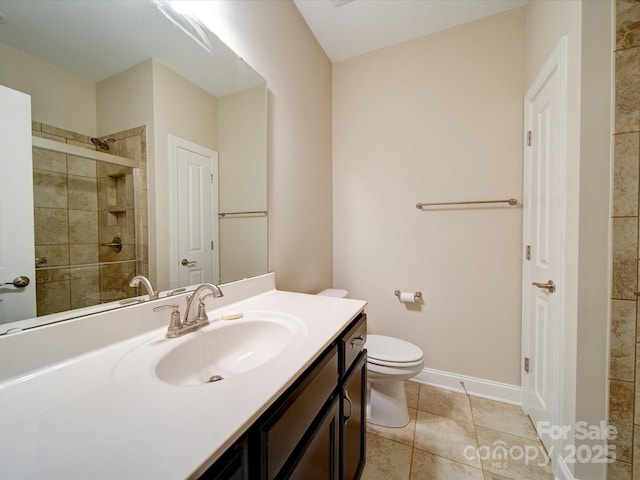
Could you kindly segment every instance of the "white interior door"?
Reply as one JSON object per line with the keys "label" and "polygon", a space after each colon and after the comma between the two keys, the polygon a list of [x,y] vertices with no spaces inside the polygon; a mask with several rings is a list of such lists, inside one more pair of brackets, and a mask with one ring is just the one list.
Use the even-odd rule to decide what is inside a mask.
{"label": "white interior door", "polygon": [[563,241],[565,142],[564,112],[565,96],[564,55],[566,40],[562,40],[525,96],[525,177],[524,232],[525,254],[523,273],[523,349],[525,360],[523,379],[523,408],[530,416],[548,452],[556,441],[548,435],[550,426],[559,424],[559,397],[562,367],[560,351],[562,330],[563,261],[562,257]]}
{"label": "white interior door", "polygon": [[19,289],[11,285],[0,286],[0,324],[36,317],[35,260],[34,241],[32,165],[31,112],[30,96],[0,85],[0,251],[0,283],[11,282],[18,276],[25,276],[30,279],[29,285]]}
{"label": "white interior door", "polygon": [[217,152],[175,136],[169,135],[170,160],[173,186],[171,203],[174,209],[172,232],[174,232],[171,265],[172,288],[203,283],[219,283],[218,226],[218,156]]}

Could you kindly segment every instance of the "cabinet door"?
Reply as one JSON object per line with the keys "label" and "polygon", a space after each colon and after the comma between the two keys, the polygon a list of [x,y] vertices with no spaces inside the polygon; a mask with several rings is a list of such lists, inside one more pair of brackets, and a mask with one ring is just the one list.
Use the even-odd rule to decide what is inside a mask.
{"label": "cabinet door", "polygon": [[345,380],[342,389],[342,425],[341,429],[342,459],[342,478],[349,480],[360,478],[366,459],[366,375],[367,357],[365,349],[355,363],[353,370]]}
{"label": "cabinet door", "polygon": [[248,480],[247,447],[247,439],[244,437],[231,447],[203,474],[199,478],[199,480]]}
{"label": "cabinet door", "polygon": [[337,397],[338,377],[338,357],[337,348],[334,344],[325,354],[322,358],[303,374],[301,381],[290,393],[283,395],[274,412],[267,414],[267,418],[260,427],[260,438],[259,445],[262,461],[260,478],[268,480],[281,477],[281,471],[288,471],[292,453],[296,451],[301,444],[307,444],[308,432],[329,401],[333,396]]}
{"label": "cabinet door", "polygon": [[286,478],[303,480],[316,479],[338,479],[339,451],[340,412],[338,398],[336,397],[311,435],[300,456],[289,473],[283,477]]}

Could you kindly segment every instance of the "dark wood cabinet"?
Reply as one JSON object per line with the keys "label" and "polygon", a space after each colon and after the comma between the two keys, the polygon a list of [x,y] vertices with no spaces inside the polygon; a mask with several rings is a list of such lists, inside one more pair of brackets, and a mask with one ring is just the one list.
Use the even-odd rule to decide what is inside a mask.
{"label": "dark wood cabinet", "polygon": [[295,386],[284,394],[278,402],[256,423],[255,428],[258,432],[259,440],[253,447],[260,452],[261,466],[258,479],[288,478],[296,457],[313,434],[313,426],[320,415],[327,410],[326,405],[335,398],[338,384],[338,345],[332,345],[300,378]]}
{"label": "dark wood cabinet", "polygon": [[291,469],[284,478],[289,478],[298,480],[325,479],[331,480],[339,478],[340,452],[340,413],[338,397],[335,397],[317,423],[317,425],[310,430],[307,443],[302,448],[299,457],[295,459]]}
{"label": "dark wood cabinet", "polygon": [[268,480],[275,479],[341,479],[348,480],[359,479],[363,469],[366,457],[365,441],[366,357],[364,346],[366,339],[366,315],[361,313],[263,415],[249,429],[244,436],[210,467],[201,478],[221,480],[252,479]]}
{"label": "dark wood cabinet", "polygon": [[342,478],[346,480],[359,479],[363,471],[366,459],[366,384],[367,362],[366,351],[363,351],[356,360],[342,382],[342,391],[341,462]]}
{"label": "dark wood cabinet", "polygon": [[247,442],[247,436],[245,435],[231,447],[199,478],[209,480],[249,480]]}

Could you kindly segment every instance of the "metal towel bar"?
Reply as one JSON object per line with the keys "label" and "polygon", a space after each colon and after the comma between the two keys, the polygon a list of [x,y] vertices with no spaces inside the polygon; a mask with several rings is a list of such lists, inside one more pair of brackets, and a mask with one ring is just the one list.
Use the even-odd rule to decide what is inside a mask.
{"label": "metal towel bar", "polygon": [[427,203],[417,203],[416,206],[417,209],[421,209],[426,206],[435,206],[458,205],[486,204],[501,203],[506,203],[511,206],[515,206],[519,202],[514,198],[509,199],[499,200],[472,201],[454,202]]}
{"label": "metal towel bar", "polygon": [[267,211],[243,211],[239,212],[224,212],[218,213],[219,217],[224,217],[234,215],[243,215],[254,214],[267,215]]}

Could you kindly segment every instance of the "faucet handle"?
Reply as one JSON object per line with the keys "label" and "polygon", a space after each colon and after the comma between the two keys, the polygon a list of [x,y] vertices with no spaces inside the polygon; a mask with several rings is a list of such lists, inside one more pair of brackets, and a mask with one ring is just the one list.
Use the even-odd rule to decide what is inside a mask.
{"label": "faucet handle", "polygon": [[167,330],[166,337],[171,338],[178,336],[178,332],[183,328],[183,325],[180,318],[179,305],[175,304],[169,305],[163,305],[153,308],[154,312],[160,311],[168,309],[172,309],[171,318],[169,326]]}
{"label": "faucet handle", "polygon": [[200,297],[199,302],[194,320],[194,322],[198,323],[201,322],[208,322],[209,320],[208,316],[206,312],[206,308],[204,302],[204,298],[207,296],[202,296],[204,297]]}
{"label": "faucet handle", "polygon": [[199,302],[194,320],[195,323],[202,322],[208,322],[209,320],[206,310],[204,300],[210,296],[217,297],[222,296],[221,292],[212,291],[212,292],[206,294],[200,297],[199,298]]}

